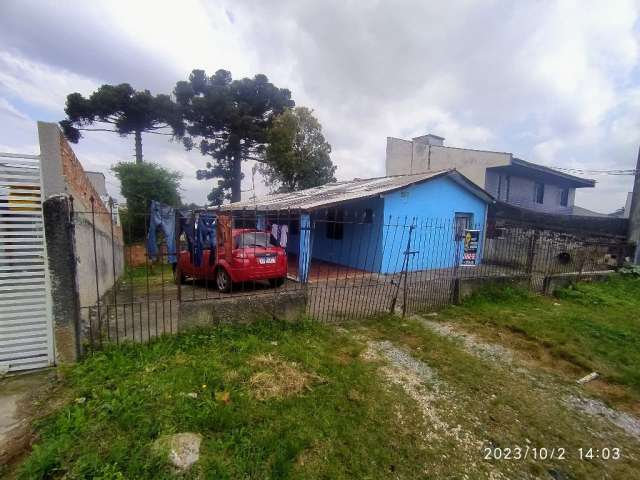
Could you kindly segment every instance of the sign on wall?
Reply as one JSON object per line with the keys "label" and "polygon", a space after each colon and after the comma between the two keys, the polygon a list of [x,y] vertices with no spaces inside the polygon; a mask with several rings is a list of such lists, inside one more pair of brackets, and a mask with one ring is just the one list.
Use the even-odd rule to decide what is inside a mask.
{"label": "sign on wall", "polygon": [[480,230],[472,230],[466,229],[464,236],[464,245],[463,256],[461,266],[475,266],[477,261],[478,251],[479,248]]}

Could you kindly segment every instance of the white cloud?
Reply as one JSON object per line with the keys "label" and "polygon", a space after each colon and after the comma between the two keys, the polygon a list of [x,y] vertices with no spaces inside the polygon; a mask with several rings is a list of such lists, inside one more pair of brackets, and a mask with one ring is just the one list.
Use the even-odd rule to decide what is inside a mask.
{"label": "white cloud", "polygon": [[[331,144],[340,179],[383,174],[386,136],[411,137],[428,131],[444,136],[448,145],[508,151],[531,161],[554,165],[588,168],[633,168],[640,131],[640,87],[638,83],[638,33],[639,5],[637,1],[490,2],[450,1],[446,5],[417,1],[379,2],[307,1],[257,2],[242,0],[163,2],[77,2],[64,29],[57,3],[43,1],[23,9],[24,2],[9,0],[3,6],[8,15],[0,19],[0,97],[0,113],[18,131],[25,119],[12,116],[7,104],[32,117],[23,105],[50,110],[60,117],[65,95],[72,91],[88,92],[101,82],[129,81],[136,87],[168,92],[176,81],[187,76],[191,68],[230,69],[235,77],[264,73],[279,86],[290,88],[297,103],[313,107]],[[195,181],[193,172],[207,161],[196,152],[185,153],[181,146],[145,136],[146,158],[185,172],[184,195],[188,201],[203,202],[211,183]],[[96,170],[131,156],[131,140],[105,134],[88,136],[76,148]],[[604,177],[594,190],[580,192],[578,199],[587,207],[609,210],[619,207],[631,183],[629,178]],[[250,188],[250,165],[245,165],[244,190]]]}
{"label": "white cloud", "polygon": [[95,89],[99,84],[95,81],[62,69],[54,68],[42,63],[32,61],[19,55],[5,51],[0,51],[0,92],[4,95],[18,98],[23,102],[51,110],[59,111],[63,108],[67,95],[72,92],[80,92],[86,94]]}

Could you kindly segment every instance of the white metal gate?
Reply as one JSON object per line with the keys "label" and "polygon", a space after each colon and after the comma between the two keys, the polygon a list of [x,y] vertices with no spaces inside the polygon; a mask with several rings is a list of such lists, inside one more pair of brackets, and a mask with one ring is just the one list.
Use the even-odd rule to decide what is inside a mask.
{"label": "white metal gate", "polygon": [[42,211],[40,158],[36,156],[0,153],[0,368],[15,371],[44,367],[54,363],[52,328],[44,229]]}

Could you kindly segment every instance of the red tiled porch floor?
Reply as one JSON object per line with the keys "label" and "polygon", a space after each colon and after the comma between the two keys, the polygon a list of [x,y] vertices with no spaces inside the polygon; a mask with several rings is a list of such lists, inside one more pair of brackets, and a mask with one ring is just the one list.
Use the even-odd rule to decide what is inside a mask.
{"label": "red tiled porch floor", "polygon": [[[342,265],[340,265],[316,259],[312,259],[310,264],[309,283],[316,283],[325,282],[329,280],[342,280],[356,278],[362,278],[372,274],[371,272]],[[298,257],[294,254],[288,254],[288,276],[294,280],[298,280]]]}

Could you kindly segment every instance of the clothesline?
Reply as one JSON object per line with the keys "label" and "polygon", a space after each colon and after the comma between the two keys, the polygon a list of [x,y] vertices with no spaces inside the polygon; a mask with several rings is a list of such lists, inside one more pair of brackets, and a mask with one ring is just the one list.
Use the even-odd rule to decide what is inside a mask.
{"label": "clothesline", "polygon": [[[157,241],[157,230],[161,230],[166,240],[168,252],[167,259],[169,263],[176,264],[178,260],[176,239],[184,235],[187,241],[187,246],[192,264],[201,266],[205,251],[209,249],[209,266],[215,262],[215,252],[217,240],[217,214],[212,210],[204,209],[179,209],[151,200],[149,230],[147,238],[147,249],[149,257],[152,261],[157,259],[158,254]],[[256,230],[270,232],[271,236],[282,248],[286,248],[289,234],[289,225],[273,223],[269,225],[264,224]]]}

